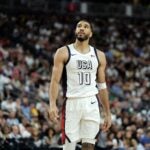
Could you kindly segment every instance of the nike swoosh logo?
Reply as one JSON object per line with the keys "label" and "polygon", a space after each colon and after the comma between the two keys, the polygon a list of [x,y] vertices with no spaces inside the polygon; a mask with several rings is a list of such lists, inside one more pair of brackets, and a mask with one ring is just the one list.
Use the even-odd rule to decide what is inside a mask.
{"label": "nike swoosh logo", "polygon": [[74,56],[78,54],[76,54],[71,54],[71,56]]}
{"label": "nike swoosh logo", "polygon": [[90,103],[93,104],[97,102],[95,101],[93,102]]}
{"label": "nike swoosh logo", "polygon": [[95,55],[91,55],[91,57],[95,57]]}

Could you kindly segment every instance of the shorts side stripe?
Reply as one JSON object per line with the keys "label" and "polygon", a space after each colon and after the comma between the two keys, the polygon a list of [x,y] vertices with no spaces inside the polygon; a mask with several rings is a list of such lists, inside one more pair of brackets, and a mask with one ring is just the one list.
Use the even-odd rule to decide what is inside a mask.
{"label": "shorts side stripe", "polygon": [[62,139],[62,144],[65,144],[65,139],[67,139],[70,144],[71,141],[67,135],[66,135],[65,131],[65,127],[66,113],[66,103],[67,99],[66,98],[63,104],[62,111],[62,117],[61,124],[62,130],[62,134],[61,141]]}

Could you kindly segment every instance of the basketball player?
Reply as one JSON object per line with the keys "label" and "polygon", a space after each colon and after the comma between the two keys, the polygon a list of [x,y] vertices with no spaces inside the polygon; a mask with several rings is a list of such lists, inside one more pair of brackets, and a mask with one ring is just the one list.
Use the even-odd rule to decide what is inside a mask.
{"label": "basketball player", "polygon": [[[54,63],[51,80],[49,93],[50,101],[50,119],[56,123],[59,116],[58,115],[58,109],[56,105],[56,101],[59,87],[59,83],[62,77],[66,82],[66,99],[63,112],[63,120],[64,129],[63,127],[64,135],[64,145],[63,150],[75,150],[76,142],[81,141],[82,143],[82,150],[94,150],[94,145],[96,141],[96,135],[98,134],[100,125],[100,117],[98,96],[100,97],[100,101],[103,107],[105,115],[104,122],[102,126],[102,131],[106,131],[110,128],[111,124],[111,115],[109,105],[108,95],[105,77],[106,58],[102,51],[96,49],[90,45],[89,46],[89,41],[92,36],[92,25],[86,20],[82,20],[77,23],[75,31],[76,38],[75,42],[69,45],[59,48],[56,53],[54,57]],[[66,72],[66,78],[62,75]]]}

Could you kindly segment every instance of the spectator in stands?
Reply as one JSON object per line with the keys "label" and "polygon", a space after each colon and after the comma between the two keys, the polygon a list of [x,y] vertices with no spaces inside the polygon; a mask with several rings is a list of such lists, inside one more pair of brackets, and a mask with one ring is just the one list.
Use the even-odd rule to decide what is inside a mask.
{"label": "spectator in stands", "polygon": [[4,75],[3,76],[3,71],[1,65],[0,67],[0,100],[3,100],[4,98],[4,89],[6,85],[10,84],[11,80],[10,82],[10,78]]}
{"label": "spectator in stands", "polygon": [[131,130],[132,129],[127,129],[125,132],[124,138],[123,141],[125,149],[136,149],[137,145],[137,143],[133,136],[133,134]]}
{"label": "spectator in stands", "polygon": [[1,105],[1,109],[7,112],[11,112],[12,111],[16,112],[17,110],[17,105],[13,98],[14,97],[8,97],[7,100],[2,101]]}
{"label": "spectator in stands", "polygon": [[8,138],[9,138],[9,134],[11,133],[11,128],[7,125],[5,125],[2,129],[2,139],[4,139],[4,140]]}
{"label": "spectator in stands", "polygon": [[150,127],[146,129],[145,134],[141,137],[140,141],[144,146],[146,150],[149,150],[150,148]]}
{"label": "spectator in stands", "polygon": [[55,143],[53,140],[53,138],[55,134],[55,130],[54,129],[50,127],[51,128],[48,128],[46,132],[46,136],[44,137],[45,143],[46,145],[50,145]]}
{"label": "spectator in stands", "polygon": [[23,115],[24,116],[29,120],[31,120],[31,117],[30,106],[29,102],[28,97],[24,96],[22,100],[21,109],[21,111]]}
{"label": "spectator in stands", "polygon": [[15,125],[19,125],[19,121],[16,115],[16,112],[12,111],[9,113],[9,116],[7,120],[7,124],[10,126]]}
{"label": "spectator in stands", "polygon": [[42,146],[44,142],[42,138],[40,136],[40,130],[38,128],[34,127],[33,126],[32,132],[32,136],[33,144],[35,148],[38,148]]}
{"label": "spectator in stands", "polygon": [[8,134],[8,138],[13,139],[17,139],[21,138],[20,130],[18,125],[12,125],[11,127],[11,131],[9,135]]}

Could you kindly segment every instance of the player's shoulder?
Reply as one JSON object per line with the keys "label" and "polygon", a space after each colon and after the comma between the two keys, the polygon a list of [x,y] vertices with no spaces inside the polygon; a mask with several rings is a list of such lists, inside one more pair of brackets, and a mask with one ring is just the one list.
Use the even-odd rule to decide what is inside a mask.
{"label": "player's shoulder", "polygon": [[63,46],[61,47],[56,50],[55,57],[56,58],[65,62],[67,61],[65,60],[67,60],[69,56],[67,46]]}
{"label": "player's shoulder", "polygon": [[106,64],[106,58],[105,54],[102,50],[96,49],[97,54],[98,58],[99,61],[101,65],[104,64]]}
{"label": "player's shoulder", "polygon": [[67,46],[61,46],[63,47],[58,48],[56,52],[61,53],[63,53],[67,52]]}
{"label": "player's shoulder", "polygon": [[67,46],[63,46],[61,47],[56,50],[56,54],[54,55],[59,55],[64,56],[68,55],[68,51]]}
{"label": "player's shoulder", "polygon": [[100,57],[105,57],[105,53],[101,50],[100,49],[96,49],[96,50],[98,57],[99,57],[102,58]]}

